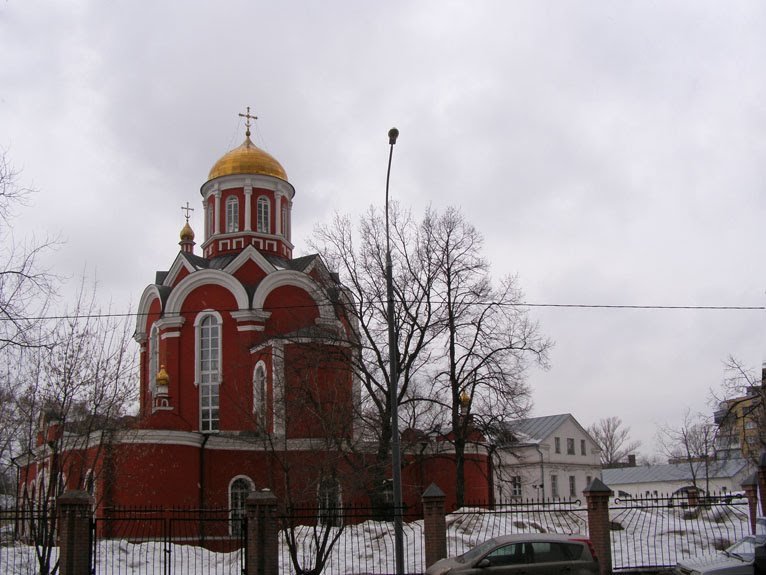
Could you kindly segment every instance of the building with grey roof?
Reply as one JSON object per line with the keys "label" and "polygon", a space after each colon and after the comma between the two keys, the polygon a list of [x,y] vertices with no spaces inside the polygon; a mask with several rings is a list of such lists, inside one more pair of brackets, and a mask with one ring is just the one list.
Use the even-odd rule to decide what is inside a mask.
{"label": "building with grey roof", "polygon": [[494,487],[495,497],[498,502],[513,500],[546,498],[559,499],[582,499],[582,492],[592,479],[601,477],[600,451],[594,440],[570,413],[554,415],[522,419],[507,424],[498,443],[494,464]]}

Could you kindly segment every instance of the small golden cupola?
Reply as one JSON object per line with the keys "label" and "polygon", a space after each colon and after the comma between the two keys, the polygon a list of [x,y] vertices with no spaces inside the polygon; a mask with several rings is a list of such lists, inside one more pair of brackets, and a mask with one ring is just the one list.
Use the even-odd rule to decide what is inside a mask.
{"label": "small golden cupola", "polygon": [[238,115],[245,118],[246,133],[244,143],[223,155],[213,166],[200,190],[203,200],[205,231],[202,245],[203,257],[207,258],[239,253],[249,245],[263,253],[287,259],[292,259],[291,226],[291,212],[295,189],[289,181],[285,169],[273,156],[256,146],[251,139],[251,121],[258,118],[251,114],[249,106],[246,113]]}
{"label": "small golden cupola", "polygon": [[195,244],[194,240],[195,236],[194,232],[189,223],[189,213],[195,209],[191,208],[188,202],[181,209],[186,212],[186,221],[180,233],[180,240],[179,244],[182,252],[186,253],[193,254]]}

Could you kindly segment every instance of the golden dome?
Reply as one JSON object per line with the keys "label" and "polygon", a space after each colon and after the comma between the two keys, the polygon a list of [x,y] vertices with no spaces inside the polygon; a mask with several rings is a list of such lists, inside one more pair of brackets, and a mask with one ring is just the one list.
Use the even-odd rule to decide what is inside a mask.
{"label": "golden dome", "polygon": [[269,154],[254,145],[248,135],[242,145],[228,152],[215,163],[209,174],[209,180],[223,176],[238,174],[259,174],[273,176],[287,181],[287,176],[285,171],[278,161]]}
{"label": "golden dome", "polygon": [[187,221],[182,229],[180,233],[180,241],[192,240],[193,242],[195,236],[192,229]]}
{"label": "golden dome", "polygon": [[170,378],[165,368],[165,365],[161,365],[160,371],[156,374],[156,384],[159,386],[168,386]]}

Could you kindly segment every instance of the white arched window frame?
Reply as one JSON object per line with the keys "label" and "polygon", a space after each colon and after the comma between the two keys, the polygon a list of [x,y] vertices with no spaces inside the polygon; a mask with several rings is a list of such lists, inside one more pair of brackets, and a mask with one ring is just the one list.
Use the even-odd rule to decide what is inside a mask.
{"label": "white arched window frame", "polygon": [[328,526],[337,527],[342,526],[343,520],[342,496],[340,483],[335,475],[327,475],[321,477],[318,487],[318,520],[320,524]]}
{"label": "white arched window frame", "polygon": [[206,213],[207,213],[206,232],[206,237],[208,238],[213,235],[215,230],[214,225],[214,205],[212,202],[207,204],[207,208]]}
{"label": "white arched window frame", "polygon": [[253,374],[253,412],[257,429],[265,432],[267,429],[267,406],[268,402],[267,385],[267,375],[266,366],[263,361],[259,361],[256,365]]}
{"label": "white arched window frame", "polygon": [[270,225],[270,201],[268,197],[264,196],[260,196],[257,201],[257,222],[256,231],[263,233],[270,233],[271,226]]}
{"label": "white arched window frame", "polygon": [[150,330],[149,347],[149,358],[148,379],[150,392],[154,395],[156,392],[156,377],[160,367],[159,362],[159,329],[156,324],[153,324]]}
{"label": "white arched window frame", "polygon": [[225,228],[226,232],[237,232],[239,229],[239,204],[237,196],[230,196],[226,201],[226,226]]}
{"label": "white arched window frame", "polygon": [[245,516],[245,505],[248,495],[255,490],[255,484],[248,476],[240,475],[233,478],[230,483],[228,491],[229,495],[230,523],[230,533],[234,536],[239,536],[243,535],[243,519]]}
{"label": "white arched window frame", "polygon": [[219,313],[214,311],[204,311],[198,315],[195,321],[195,384],[198,388],[200,413],[199,428],[202,433],[219,431],[219,410],[221,370],[222,319]]}

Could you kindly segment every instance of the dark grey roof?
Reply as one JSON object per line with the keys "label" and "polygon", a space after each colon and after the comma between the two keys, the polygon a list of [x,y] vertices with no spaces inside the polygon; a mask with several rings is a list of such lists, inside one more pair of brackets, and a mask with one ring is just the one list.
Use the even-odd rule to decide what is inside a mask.
{"label": "dark grey roof", "polygon": [[[667,464],[609,469],[602,469],[602,481],[609,486],[615,486],[624,484],[672,481],[692,481],[692,472],[689,463],[679,463],[675,464]],[[714,461],[709,464],[708,477],[712,478],[722,478],[726,479],[734,477],[749,466],[749,461],[742,459],[728,459],[721,461]],[[698,480],[705,477],[704,462],[694,462],[696,476]]]}
{"label": "dark grey roof", "polygon": [[572,414],[562,414],[522,419],[506,424],[506,428],[514,437],[517,442],[524,443],[540,443],[546,439],[568,419],[573,418]]}

